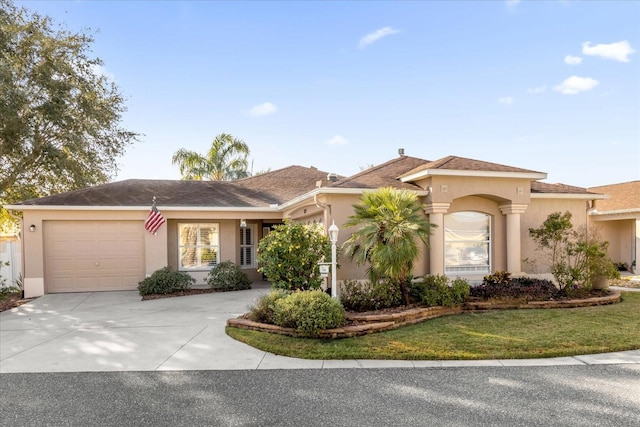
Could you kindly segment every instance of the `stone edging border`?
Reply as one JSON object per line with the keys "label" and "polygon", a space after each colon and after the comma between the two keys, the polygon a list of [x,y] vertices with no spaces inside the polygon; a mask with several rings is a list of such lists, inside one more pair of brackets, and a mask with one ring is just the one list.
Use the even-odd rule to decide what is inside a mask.
{"label": "stone edging border", "polygon": [[[400,312],[388,314],[367,314],[347,313],[347,319],[358,323],[357,324],[333,329],[320,330],[312,337],[317,338],[333,339],[355,337],[395,329],[402,326],[418,323],[426,320],[448,315],[458,314],[467,311],[484,311],[494,309],[537,309],[585,307],[611,304],[619,302],[622,294],[616,290],[610,290],[610,294],[605,296],[579,300],[543,301],[518,302],[510,301],[488,301],[467,302],[464,307],[460,306],[452,307],[427,307],[415,308]],[[292,328],[285,328],[274,325],[261,323],[242,318],[227,319],[227,326],[241,329],[261,331],[296,337],[310,337],[306,334],[300,333]]]}

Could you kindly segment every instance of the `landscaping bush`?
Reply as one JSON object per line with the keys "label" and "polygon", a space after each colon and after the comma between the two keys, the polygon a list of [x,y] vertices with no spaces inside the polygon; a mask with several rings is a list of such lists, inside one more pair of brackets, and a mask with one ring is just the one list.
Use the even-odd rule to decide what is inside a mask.
{"label": "landscaping bush", "polygon": [[497,271],[492,274],[488,275],[484,277],[484,282],[494,284],[508,284],[511,280],[511,273],[504,271]]}
{"label": "landscaping bush", "polygon": [[274,289],[269,293],[259,298],[251,308],[247,316],[251,320],[257,322],[271,324],[276,324],[275,306],[275,302],[287,296],[292,292],[280,289]]}
{"label": "landscaping bush", "polygon": [[169,267],[164,267],[164,268],[154,271],[151,275],[140,282],[138,288],[140,295],[161,294],[168,294],[176,292],[188,290],[195,282],[195,278],[184,272],[175,271]]}
{"label": "landscaping bush", "polygon": [[527,277],[521,277],[511,278],[507,281],[496,281],[491,279],[492,276],[487,276],[481,285],[475,286],[471,288],[470,296],[485,299],[525,299],[529,301],[541,301],[551,299],[558,295],[559,291],[557,287],[549,280]]}
{"label": "landscaping bush", "polygon": [[415,301],[430,306],[445,306],[450,307],[464,303],[465,299],[469,296],[470,286],[466,280],[458,278],[450,285],[450,279],[444,275],[431,275],[425,277],[423,280],[414,282],[410,285],[410,296]]}
{"label": "landscaping bush", "polygon": [[287,220],[285,224],[277,226],[266,236],[260,241],[258,251],[258,261],[261,266],[259,271],[263,272],[274,288],[290,290],[300,290],[319,289],[323,279],[320,276],[318,263],[325,259],[330,259],[331,253],[331,245],[321,226],[292,223]]}
{"label": "landscaping bush", "polygon": [[294,328],[298,331],[306,334],[313,335],[320,329],[326,329],[335,328],[341,326],[345,323],[345,312],[341,303],[321,290],[312,290],[310,291],[297,291],[283,298],[277,299],[274,303],[276,323],[278,326]]}
{"label": "landscaping bush", "polygon": [[210,270],[206,279],[206,282],[211,288],[222,291],[233,291],[238,290],[251,289],[251,281],[247,275],[235,264],[230,261],[226,261],[219,264]]}
{"label": "landscaping bush", "polygon": [[401,292],[399,286],[388,281],[379,281],[373,285],[370,281],[362,282],[351,280],[344,282],[341,288],[341,292],[340,299],[345,309],[359,312],[383,309],[402,305],[403,301]]}

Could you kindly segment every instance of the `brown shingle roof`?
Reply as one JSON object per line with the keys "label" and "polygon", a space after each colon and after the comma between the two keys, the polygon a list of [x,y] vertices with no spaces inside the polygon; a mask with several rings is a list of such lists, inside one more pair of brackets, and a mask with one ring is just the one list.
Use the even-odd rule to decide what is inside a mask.
{"label": "brown shingle roof", "polygon": [[402,188],[416,190],[422,189],[414,184],[401,182],[398,178],[406,172],[415,168],[419,165],[430,161],[422,159],[403,155],[386,162],[377,166],[372,167],[352,176],[343,179],[331,185],[332,187],[343,188],[363,188],[372,189],[384,187]]}
{"label": "brown shingle roof", "polygon": [[23,202],[18,205],[63,206],[142,206],[151,205],[154,195],[159,206],[229,207],[268,207],[273,204],[280,204],[290,199],[301,195],[315,188],[316,182],[324,178],[326,183],[327,173],[316,169],[293,166],[234,182],[222,181],[156,180],[130,179],[86,188]]}
{"label": "brown shingle roof", "polygon": [[480,171],[499,172],[533,173],[542,173],[540,172],[509,166],[488,162],[466,158],[455,156],[447,156],[447,157],[421,165],[403,174],[403,176],[408,176],[422,171],[431,169],[452,170]]}
{"label": "brown shingle roof", "polygon": [[598,211],[605,211],[631,209],[640,209],[640,181],[633,181],[622,183],[588,188],[591,191],[607,194],[610,199],[601,200],[597,200],[595,206]]}
{"label": "brown shingle roof", "polygon": [[[285,168],[236,181],[235,184],[243,188],[262,191],[267,193],[274,197],[277,201],[280,204],[306,193],[315,189],[318,181],[321,181],[321,186],[326,186],[330,183],[327,179],[328,174],[313,167],[305,167],[294,165]],[[338,179],[343,178],[338,175]]]}
{"label": "brown shingle roof", "polygon": [[587,189],[580,187],[572,186],[564,184],[558,183],[554,184],[535,181],[531,181],[531,193],[544,193],[551,194],[549,193],[566,194],[591,194]]}

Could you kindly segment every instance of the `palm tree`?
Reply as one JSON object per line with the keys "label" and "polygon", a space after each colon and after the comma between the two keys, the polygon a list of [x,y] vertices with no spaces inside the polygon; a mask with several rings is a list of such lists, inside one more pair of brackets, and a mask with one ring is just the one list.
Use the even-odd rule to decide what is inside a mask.
{"label": "palm tree", "polygon": [[247,158],[250,152],[248,145],[243,140],[235,138],[231,134],[221,133],[215,137],[210,148],[204,156],[192,151],[187,150],[183,148],[175,152],[172,158],[172,164],[178,164],[182,178],[186,180],[203,180],[226,181],[240,179],[248,176],[248,163]]}
{"label": "palm tree", "polygon": [[382,188],[363,194],[360,205],[354,205],[354,215],[350,216],[345,226],[350,227],[360,226],[344,244],[343,250],[358,265],[369,264],[368,273],[372,282],[382,279],[388,279],[399,286],[405,302],[409,304],[409,291],[408,286],[414,263],[420,253],[418,238],[426,245],[433,225],[429,223],[422,212],[422,207],[415,193],[407,190],[399,190],[391,188]]}

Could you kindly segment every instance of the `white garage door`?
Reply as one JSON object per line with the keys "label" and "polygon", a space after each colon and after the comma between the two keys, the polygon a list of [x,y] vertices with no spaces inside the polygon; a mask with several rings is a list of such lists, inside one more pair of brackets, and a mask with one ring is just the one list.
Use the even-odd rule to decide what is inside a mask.
{"label": "white garage door", "polygon": [[140,221],[46,221],[44,225],[45,289],[48,293],[63,292],[105,291],[116,290],[135,290],[144,276],[144,227]]}

